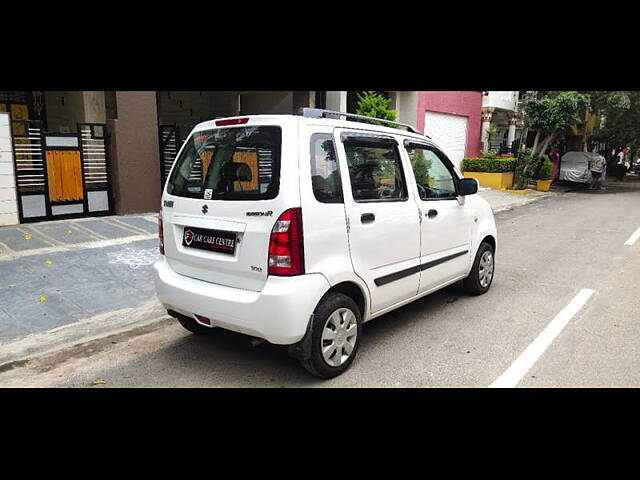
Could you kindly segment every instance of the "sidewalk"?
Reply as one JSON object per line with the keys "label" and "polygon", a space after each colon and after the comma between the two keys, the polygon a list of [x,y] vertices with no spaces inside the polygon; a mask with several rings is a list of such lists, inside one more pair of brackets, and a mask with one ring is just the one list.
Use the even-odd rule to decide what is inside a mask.
{"label": "sidewalk", "polygon": [[508,191],[496,190],[486,187],[481,187],[478,194],[487,201],[491,206],[494,214],[528,204],[540,199],[559,195],[565,192],[565,187],[558,187],[554,186],[550,192],[542,192],[534,190],[518,191]]}
{"label": "sidewalk", "polygon": [[125,308],[137,307],[154,298],[151,264],[158,258],[157,218],[151,215],[94,218],[26,224],[0,228],[0,343],[56,328],[104,313]]}
{"label": "sidewalk", "polygon": [[71,220],[66,220],[17,225],[15,226],[0,227],[0,261],[42,253],[79,249],[95,246],[121,244],[140,239],[140,236],[155,237],[157,233],[157,214],[142,215],[99,217]]}

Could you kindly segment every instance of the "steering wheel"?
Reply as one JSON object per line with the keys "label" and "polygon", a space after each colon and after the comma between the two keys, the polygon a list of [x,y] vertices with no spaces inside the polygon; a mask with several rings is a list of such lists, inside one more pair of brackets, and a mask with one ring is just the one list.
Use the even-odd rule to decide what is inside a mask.
{"label": "steering wheel", "polygon": [[387,188],[384,188],[380,193],[380,198],[392,198],[393,192],[391,189]]}

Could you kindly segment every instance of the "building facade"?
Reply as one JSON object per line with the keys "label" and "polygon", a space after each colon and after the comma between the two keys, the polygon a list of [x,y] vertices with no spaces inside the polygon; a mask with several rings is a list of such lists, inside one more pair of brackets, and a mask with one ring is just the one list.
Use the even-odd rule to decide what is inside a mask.
{"label": "building facade", "polygon": [[463,157],[478,156],[481,151],[481,127],[483,92],[479,91],[402,91],[400,92],[391,92],[392,105],[397,112],[399,121],[416,126],[418,130],[432,138],[444,151],[451,160],[460,168]]}
{"label": "building facade", "polygon": [[522,121],[522,117],[519,110],[519,91],[487,91],[483,92],[482,103],[482,119],[481,136],[482,152],[493,151],[500,154],[512,154],[514,145],[519,142],[523,126]]}
{"label": "building facade", "polygon": [[[315,107],[341,111],[354,110],[356,92],[338,91],[200,91],[27,91],[0,91],[0,224],[6,224],[89,216],[152,212],[159,208],[162,187],[177,153],[192,128],[200,122],[218,117],[258,114],[291,114],[303,107]],[[383,93],[391,100],[391,107],[397,111],[399,121],[413,125],[434,139],[458,166],[463,156],[475,156],[481,151],[480,130],[482,110],[482,92],[438,92],[392,91]]]}
{"label": "building facade", "polygon": [[480,137],[481,125],[482,92],[474,91],[446,91],[444,92],[420,92],[417,123],[420,130],[431,137],[445,152],[456,165],[460,168],[462,157],[479,156],[481,149]]}
{"label": "building facade", "polygon": [[5,224],[81,216],[105,215],[113,212],[113,199],[109,171],[111,162],[108,147],[108,133],[106,127],[105,92],[66,92],[0,91],[0,114],[3,118],[0,133],[2,140],[2,163],[0,185],[2,196],[0,223]]}

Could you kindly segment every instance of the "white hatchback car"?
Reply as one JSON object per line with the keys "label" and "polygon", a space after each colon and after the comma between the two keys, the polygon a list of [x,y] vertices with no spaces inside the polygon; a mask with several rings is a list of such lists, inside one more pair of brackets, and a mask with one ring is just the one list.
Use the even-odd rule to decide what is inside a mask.
{"label": "white hatchback car", "polygon": [[289,351],[311,373],[326,379],[341,374],[351,365],[360,344],[363,323],[462,279],[469,293],[484,294],[492,284],[497,237],[493,214],[487,202],[476,194],[478,185],[475,179],[465,179],[435,144],[409,126],[387,121],[392,127],[380,126],[381,120],[318,109],[304,109],[301,115],[263,115],[218,119],[198,124],[180,150],[164,190],[159,222],[162,258],[155,264],[155,286],[161,303],[186,329],[199,334],[217,326],[263,339],[275,344],[290,345]]}

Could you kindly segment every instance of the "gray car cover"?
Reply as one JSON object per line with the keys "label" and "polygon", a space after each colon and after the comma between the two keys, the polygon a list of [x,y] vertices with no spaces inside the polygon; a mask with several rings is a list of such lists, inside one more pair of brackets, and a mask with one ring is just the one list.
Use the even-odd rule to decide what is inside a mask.
{"label": "gray car cover", "polygon": [[[599,154],[586,152],[568,152],[561,157],[561,161],[559,175],[558,179],[561,180],[579,183],[590,183],[592,180],[592,176],[589,167],[591,160],[596,157],[600,156]],[[603,173],[603,180],[606,175],[606,169]]]}

